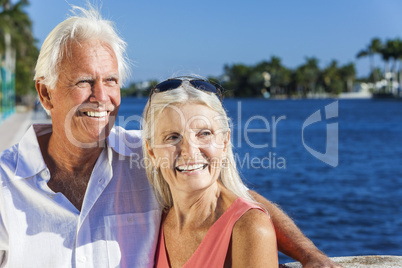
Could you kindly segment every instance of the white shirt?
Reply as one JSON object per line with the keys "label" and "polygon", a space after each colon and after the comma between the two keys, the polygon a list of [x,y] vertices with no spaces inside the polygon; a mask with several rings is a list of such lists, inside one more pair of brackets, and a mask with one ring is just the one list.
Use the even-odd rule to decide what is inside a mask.
{"label": "white shirt", "polygon": [[114,128],[108,138],[107,144],[97,161],[88,184],[81,212],[76,209],[64,195],[52,191],[47,185],[51,175],[44,162],[36,137],[52,132],[51,125],[36,125],[30,128],[19,143],[0,154],[0,267],[47,267],[51,268],[68,267],[153,267],[154,255],[160,223],[161,209],[147,180],[143,163],[139,162],[142,158],[140,131],[127,131],[121,128]]}

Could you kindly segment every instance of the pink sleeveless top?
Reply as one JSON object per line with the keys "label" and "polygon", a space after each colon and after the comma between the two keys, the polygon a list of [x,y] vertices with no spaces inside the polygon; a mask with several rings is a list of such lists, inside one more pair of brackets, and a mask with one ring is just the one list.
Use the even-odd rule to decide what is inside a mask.
{"label": "pink sleeveless top", "polygon": [[[205,237],[194,253],[183,267],[192,268],[217,267],[223,267],[226,257],[234,225],[241,216],[250,209],[259,209],[265,213],[267,213],[258,206],[244,199],[239,197],[231,205],[211,227],[208,231]],[[163,225],[162,223],[155,258],[155,268],[170,268],[164,241],[163,229]]]}

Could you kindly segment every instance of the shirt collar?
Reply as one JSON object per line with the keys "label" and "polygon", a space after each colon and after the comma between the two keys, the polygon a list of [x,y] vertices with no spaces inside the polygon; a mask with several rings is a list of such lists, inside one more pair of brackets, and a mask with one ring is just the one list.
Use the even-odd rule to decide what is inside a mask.
{"label": "shirt collar", "polygon": [[138,153],[138,149],[142,150],[141,149],[142,145],[141,135],[141,131],[137,130],[126,130],[121,127],[117,126],[113,127],[107,139],[107,143],[109,147],[110,147],[116,152],[121,155],[128,156],[134,153]]}
{"label": "shirt collar", "polygon": [[24,135],[18,145],[18,156],[16,170],[16,178],[26,178],[31,177],[46,169],[46,165],[43,159],[39,145],[37,137],[50,133],[52,130],[52,124],[35,124],[37,125],[32,125]]}
{"label": "shirt collar", "polygon": [[[33,124],[24,135],[18,145],[18,157],[16,171],[16,177],[23,178],[31,177],[37,174],[47,168],[40,149],[38,141],[38,137],[52,132],[52,124]],[[137,130],[128,131],[120,127],[113,127],[107,139],[107,145],[120,155],[129,156],[142,146],[141,137],[141,132]],[[111,155],[107,158],[111,161]],[[107,154],[111,154],[110,150]]]}

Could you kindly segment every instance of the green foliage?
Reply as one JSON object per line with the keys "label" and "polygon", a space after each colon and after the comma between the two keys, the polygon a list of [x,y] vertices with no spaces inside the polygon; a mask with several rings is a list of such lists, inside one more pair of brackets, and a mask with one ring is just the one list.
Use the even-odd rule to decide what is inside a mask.
{"label": "green foliage", "polygon": [[156,87],[157,81],[155,80],[151,80],[149,81],[134,83],[132,83],[126,87],[122,88],[121,91],[121,96],[124,97],[145,97],[149,96],[151,88],[152,89],[155,85]]}
{"label": "green foliage", "polygon": [[251,70],[248,66],[241,64],[235,64],[230,66],[225,64],[224,69],[224,76],[227,81],[223,83],[223,86],[227,92],[225,96],[232,96],[241,97],[252,96],[255,94],[254,89],[255,85],[249,83],[251,75]]}
{"label": "green foliage", "polygon": [[[261,97],[265,96],[294,97],[305,97],[312,93],[326,93],[330,95],[335,96],[343,92],[351,92],[356,79],[356,71],[354,63],[348,63],[340,66],[336,60],[332,60],[326,67],[320,68],[318,59],[314,57],[306,57],[305,62],[295,69],[290,69],[284,66],[279,57],[272,56],[270,60],[265,60],[253,65],[247,65],[240,63],[224,66],[224,70],[222,75],[218,77],[210,77],[209,79],[223,88],[225,93],[224,97]],[[357,82],[375,82],[386,78],[385,73],[390,71],[394,74],[391,79],[397,79],[399,75],[402,80],[402,40],[398,38],[394,39],[390,39],[383,42],[378,38],[373,38],[366,47],[356,54],[357,58],[370,57],[371,72],[368,77],[360,77]],[[138,85],[132,85],[125,92],[129,95],[138,95],[145,96],[143,87],[138,89]],[[380,55],[386,65],[383,71],[375,65],[373,55]],[[392,63],[392,67],[389,71],[388,63]],[[374,85],[372,91],[376,91]]]}
{"label": "green foliage", "polygon": [[308,92],[316,92],[317,83],[320,75],[320,71],[318,65],[318,59],[314,58],[315,57],[310,58],[306,57],[306,63],[298,67],[295,72],[296,73],[295,77],[296,81],[295,82],[297,86],[299,94],[300,93],[304,98]]}
{"label": "green foliage", "polygon": [[28,0],[21,0],[14,4],[11,3],[10,0],[0,0],[0,53],[4,55],[6,47],[5,37],[8,33],[11,37],[11,48],[16,51],[16,79],[15,84],[17,96],[21,96],[30,92],[34,92],[35,90],[33,81],[32,81],[34,69],[39,52],[35,44],[36,42],[32,33],[32,23],[29,17],[23,8],[29,4]]}
{"label": "green foliage", "polygon": [[[264,60],[254,65],[247,65],[240,63],[224,66],[223,74],[219,77],[209,77],[215,83],[225,90],[225,97],[241,97],[288,96],[304,97],[311,93],[320,93],[324,92],[335,95],[344,92],[351,91],[356,77],[356,71],[353,62],[339,67],[337,60],[333,60],[329,65],[321,69],[317,57],[306,57],[305,62],[295,69],[290,69],[284,66],[279,57],[273,56],[268,60]],[[39,52],[36,46],[36,41],[32,34],[32,23],[23,8],[29,4],[28,0],[20,0],[14,4],[9,0],[0,0],[0,54],[4,55],[6,44],[4,36],[9,35],[11,39],[11,46],[16,52],[16,95],[20,96],[34,91],[34,83],[32,79],[36,62]],[[397,66],[401,74],[402,58],[402,40],[398,38],[387,40],[383,42],[378,38],[373,38],[366,47],[356,54],[357,58],[370,57],[371,74],[366,78],[358,79],[365,82],[378,81],[384,78],[384,72],[398,73]],[[139,83],[133,83],[122,89],[122,96],[148,96],[151,88],[156,85],[157,81],[153,80]],[[373,55],[380,55],[385,64],[383,73],[375,64]],[[389,63],[392,63],[392,67],[389,71]]]}
{"label": "green foliage", "polygon": [[291,71],[282,65],[279,57],[273,57],[268,61],[263,61],[254,66],[247,66],[243,64],[225,65],[222,85],[228,93],[226,96],[239,97],[250,97],[261,96],[266,92],[270,92],[274,91],[277,93],[285,94],[290,91],[291,75]]}
{"label": "green foliage", "polygon": [[[221,77],[223,87],[230,92],[225,96],[242,97],[262,97],[265,92],[269,92],[271,96],[280,95],[304,97],[311,93],[320,93],[325,92],[331,95],[336,95],[343,92],[351,92],[356,78],[356,71],[354,63],[349,63],[339,67],[337,60],[333,60],[330,64],[322,69],[320,69],[318,59],[311,57],[307,57],[304,64],[301,65],[294,70],[289,69],[282,65],[280,58],[274,56],[268,61],[263,61],[255,65],[249,66],[242,64],[225,65],[223,74]],[[402,79],[402,40],[399,38],[386,40],[384,43],[378,38],[373,38],[366,47],[357,53],[356,58],[370,57],[371,74],[366,78],[360,78],[359,81],[364,82],[376,82],[387,77],[384,73],[391,72],[391,80]],[[374,63],[374,55],[380,55],[385,64],[383,73]],[[392,63],[392,68],[389,68],[389,63]]]}
{"label": "green foliage", "polygon": [[338,94],[351,89],[356,73],[354,64],[352,63],[339,67],[336,61],[332,61],[330,65],[322,70],[318,66],[319,60],[313,57],[306,58],[306,62],[294,70],[289,69],[282,65],[280,58],[274,56],[268,61],[263,61],[253,66],[247,66],[242,64],[226,65],[222,77],[223,83],[223,87],[231,93],[225,96],[242,97],[262,97],[265,92],[269,92],[271,96],[289,96],[306,97],[308,93],[316,93],[324,91],[330,94]]}

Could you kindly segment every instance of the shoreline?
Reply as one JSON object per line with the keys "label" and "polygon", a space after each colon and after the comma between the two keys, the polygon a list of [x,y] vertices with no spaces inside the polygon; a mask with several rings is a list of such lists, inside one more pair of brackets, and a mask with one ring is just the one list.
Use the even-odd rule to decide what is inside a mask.
{"label": "shoreline", "polygon": [[16,107],[16,112],[0,123],[0,152],[1,152],[19,142],[22,137],[32,124],[43,123],[52,123],[43,109],[37,110],[29,109],[23,106]]}
{"label": "shoreline", "polygon": [[[380,268],[391,268],[402,267],[402,256],[386,255],[370,255],[368,256],[358,256],[336,257],[331,257],[330,259],[335,262],[341,265],[345,268],[367,268],[371,267]],[[280,264],[279,268],[302,268],[302,265],[298,262],[294,262],[290,263]]]}

